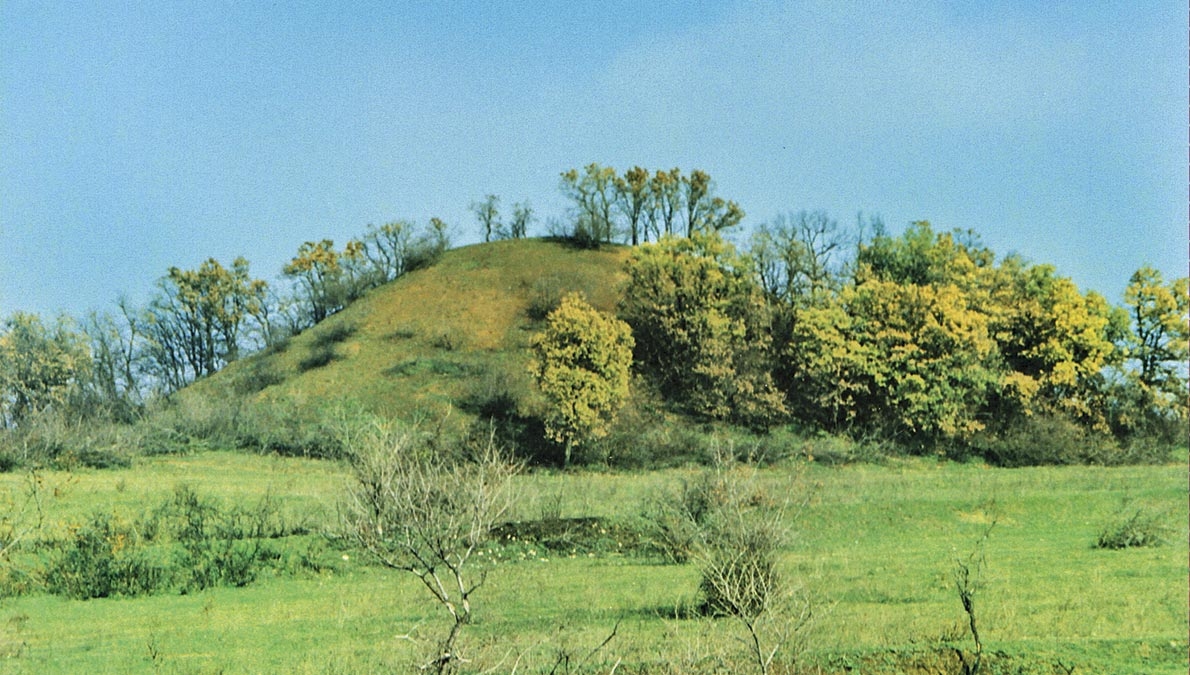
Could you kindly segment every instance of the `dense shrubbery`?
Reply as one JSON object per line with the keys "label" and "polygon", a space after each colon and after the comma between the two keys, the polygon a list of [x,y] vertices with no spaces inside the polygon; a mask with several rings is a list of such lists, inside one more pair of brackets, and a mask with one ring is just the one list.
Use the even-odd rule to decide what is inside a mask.
{"label": "dense shrubbery", "polygon": [[689,239],[665,239],[634,251],[620,314],[634,327],[637,367],[655,388],[653,394],[702,420],[725,420],[764,431],[792,422],[809,431],[869,439],[912,452],[933,452],[954,456],[976,453],[1002,465],[1085,463],[1113,464],[1154,458],[1154,440],[1169,446],[1186,440],[1187,280],[1168,283],[1147,267],[1134,276],[1126,294],[1127,309],[1112,307],[1093,291],[1085,294],[1047,265],[1029,265],[1012,256],[999,260],[970,233],[935,233],[928,223],[915,223],[900,238],[878,233],[855,248],[854,257],[842,263],[827,256],[844,240],[831,220],[805,215],[761,231],[749,256],[740,256],[715,236],[696,234]]}

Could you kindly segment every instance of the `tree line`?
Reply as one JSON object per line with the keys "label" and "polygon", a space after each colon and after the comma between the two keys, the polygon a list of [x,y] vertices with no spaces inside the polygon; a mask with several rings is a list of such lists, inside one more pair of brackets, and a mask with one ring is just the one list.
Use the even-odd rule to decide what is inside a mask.
{"label": "tree line", "polygon": [[[1168,280],[1148,266],[1132,275],[1121,307],[1077,286],[1049,265],[1031,263],[1015,255],[998,256],[969,231],[938,232],[926,221],[914,223],[900,236],[889,235],[880,220],[861,217],[849,228],[820,211],[793,212],[761,225],[734,246],[726,237],[745,217],[738,203],[717,196],[715,182],[703,171],[629,169],[624,172],[591,164],[560,173],[559,188],[571,204],[564,220],[550,220],[550,233],[586,247],[621,242],[633,245],[626,286],[614,322],[591,316],[580,298],[568,299],[533,346],[542,391],[550,402],[545,433],[568,450],[605,434],[627,394],[629,372],[658,399],[698,420],[721,421],[762,431],[781,425],[925,448],[1054,432],[1118,439],[1184,440],[1190,303],[1186,278]],[[372,227],[339,250],[331,240],[304,242],[274,283],[253,277],[244,257],[226,266],[211,258],[192,270],[170,268],[144,307],[119,300],[115,311],[51,320],[18,311],[0,327],[0,423],[11,430],[44,410],[130,421],[149,399],[165,396],[249,353],[270,347],[336,313],[371,289],[433,262],[449,246],[448,225],[435,217],[426,226],[403,220]],[[470,204],[483,240],[526,237],[537,216],[528,202],[517,202],[505,220],[496,194]]]}
{"label": "tree line", "polygon": [[431,263],[449,247],[448,225],[436,217],[423,227],[411,221],[393,221],[380,226],[370,225],[362,236],[352,239],[339,251],[330,239],[303,243],[282,271],[282,279],[273,283],[252,276],[248,259],[238,257],[227,267],[211,257],[192,270],[171,267],[157,282],[148,303],[139,307],[122,298],[116,302],[116,311],[92,312],[82,321],[64,316],[50,321],[24,311],[11,314],[0,327],[0,426],[13,429],[46,410],[76,418],[106,418],[130,422],[149,399],[165,396],[217,371],[244,355],[272,346],[342,310],[369,290]]}
{"label": "tree line", "polygon": [[[1033,462],[1036,447],[1066,447],[1050,461],[1110,461],[1092,448],[1184,443],[1187,418],[1187,361],[1190,356],[1190,289],[1186,278],[1169,280],[1147,265],[1131,276],[1122,306],[1114,306],[1096,292],[1083,292],[1049,265],[1031,263],[1016,255],[998,256],[971,231],[938,232],[927,222],[914,222],[901,236],[891,236],[878,219],[859,218],[854,228],[843,227],[822,211],[790,214],[758,227],[738,249],[721,236],[718,219],[681,232],[646,230],[660,239],[634,248],[627,269],[629,280],[615,314],[630,332],[632,368],[659,398],[697,419],[723,421],[763,431],[779,425],[886,442],[913,449],[968,448],[1004,463]],[[578,320],[573,300],[559,309],[536,344],[538,380],[550,403],[546,430],[568,447],[606,435],[622,394],[623,376],[600,387],[575,385],[582,377],[567,374],[567,386],[558,387],[558,368],[577,370],[597,378],[610,369],[590,352],[613,349],[607,337],[594,335],[590,318]],[[591,184],[611,172],[592,165],[584,173],[568,172],[562,182]],[[594,217],[603,201],[576,197],[577,223]],[[618,216],[621,232],[632,233],[629,203],[620,192]],[[586,365],[565,358],[566,351],[582,353]]]}

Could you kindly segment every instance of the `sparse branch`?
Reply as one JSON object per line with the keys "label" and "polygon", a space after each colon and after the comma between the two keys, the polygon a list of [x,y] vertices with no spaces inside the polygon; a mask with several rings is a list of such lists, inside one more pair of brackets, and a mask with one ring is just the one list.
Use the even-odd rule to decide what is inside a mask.
{"label": "sparse branch", "polygon": [[969,661],[963,650],[955,648],[955,652],[961,663],[963,675],[978,675],[982,664],[983,643],[978,629],[976,609],[976,595],[981,583],[981,578],[986,559],[984,554],[986,543],[998,520],[994,516],[977,542],[974,549],[965,559],[956,558],[954,576],[956,589],[968,621],[968,625],[974,645],[974,653]]}
{"label": "sparse branch", "polygon": [[485,583],[485,570],[472,570],[468,563],[493,526],[505,515],[512,503],[511,480],[521,467],[504,457],[491,438],[472,461],[448,459],[417,442],[413,436],[376,421],[366,429],[349,431],[355,476],[342,511],[345,533],[384,566],[414,574],[452,618],[452,625],[428,666],[438,673],[451,672],[462,659],[456,648],[461,628],[471,621],[471,595]]}

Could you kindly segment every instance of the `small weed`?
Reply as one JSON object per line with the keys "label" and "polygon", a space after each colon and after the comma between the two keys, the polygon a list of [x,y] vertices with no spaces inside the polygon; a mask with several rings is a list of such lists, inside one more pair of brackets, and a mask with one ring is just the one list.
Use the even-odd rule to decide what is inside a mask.
{"label": "small weed", "polygon": [[1169,534],[1169,528],[1165,522],[1165,514],[1141,507],[1118,513],[1101,531],[1096,542],[1096,548],[1117,550],[1127,548],[1160,546],[1165,542]]}

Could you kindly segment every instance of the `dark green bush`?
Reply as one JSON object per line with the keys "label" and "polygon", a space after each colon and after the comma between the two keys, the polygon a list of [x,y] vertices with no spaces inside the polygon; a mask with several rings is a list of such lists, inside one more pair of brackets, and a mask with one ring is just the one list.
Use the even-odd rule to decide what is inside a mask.
{"label": "dark green bush", "polygon": [[335,459],[343,457],[342,444],[333,429],[334,422],[330,411],[288,399],[254,402],[243,406],[237,418],[234,438],[228,445],[248,450],[285,456]]}
{"label": "dark green bush", "polygon": [[312,346],[316,349],[320,349],[334,346],[347,340],[357,332],[357,327],[352,323],[341,321],[330,322],[328,321],[320,326],[314,334]]}
{"label": "dark green bush", "polygon": [[1017,467],[1046,465],[1111,464],[1118,463],[1119,449],[1111,437],[1095,433],[1069,419],[1046,415],[1036,415],[1024,419],[997,433],[984,434],[974,439],[970,446],[972,450],[992,464],[1005,467]]}
{"label": "dark green bush", "polygon": [[568,291],[566,284],[559,278],[555,276],[536,279],[529,290],[526,307],[526,314],[531,320],[542,321],[559,306],[562,298]]}
{"label": "dark green bush", "polygon": [[253,361],[236,372],[231,385],[235,392],[242,395],[250,395],[281,383],[285,381],[285,375],[277,370],[274,362],[271,358],[263,357]]}
{"label": "dark green bush", "polygon": [[308,356],[298,363],[299,369],[302,373],[326,366],[338,358],[337,353],[333,344],[319,346],[313,346]]}
{"label": "dark green bush", "polygon": [[239,397],[228,395],[204,395],[193,392],[182,392],[156,404],[137,426],[137,444],[142,453],[150,455],[183,454],[211,448],[230,448],[235,446],[241,406]]}

